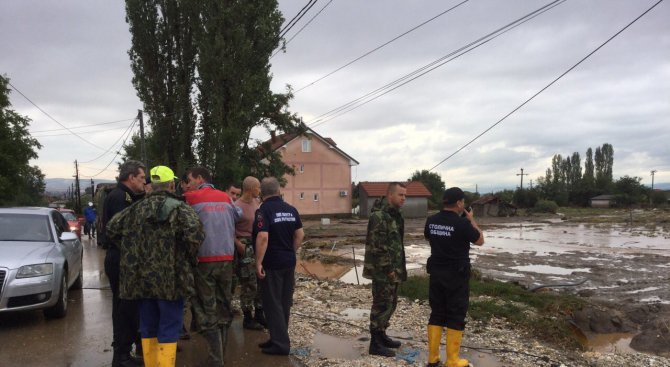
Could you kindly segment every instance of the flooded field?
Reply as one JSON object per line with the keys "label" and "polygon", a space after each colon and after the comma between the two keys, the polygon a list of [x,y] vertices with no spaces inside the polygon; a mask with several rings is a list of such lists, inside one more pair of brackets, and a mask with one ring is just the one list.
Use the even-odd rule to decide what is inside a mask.
{"label": "flooded field", "polygon": [[[543,288],[561,292],[570,292],[622,311],[624,320],[632,317],[637,325],[610,329],[593,326],[598,332],[583,330],[588,338],[585,345],[597,351],[609,351],[613,349],[623,353],[632,351],[629,345],[634,336],[642,333],[650,321],[666,322],[670,316],[670,234],[665,226],[656,226],[646,223],[630,225],[611,223],[579,223],[564,221],[557,217],[534,221],[521,218],[481,220],[480,224],[485,233],[485,245],[471,249],[471,256],[474,267],[484,275],[495,279],[514,282],[530,289]],[[339,222],[335,221],[330,227],[319,226],[319,232],[325,236],[314,240],[312,251],[316,258],[329,260],[316,266],[317,260],[305,265],[313,277],[337,279],[350,284],[366,284],[370,281],[361,277],[364,254],[365,228],[366,220]],[[423,274],[430,249],[423,237],[424,219],[408,219],[406,223],[405,246],[409,274]],[[635,316],[641,313],[645,314],[646,319]],[[353,268],[354,256],[358,266]],[[306,272],[300,265],[298,271]],[[608,330],[605,338],[602,330]]]}

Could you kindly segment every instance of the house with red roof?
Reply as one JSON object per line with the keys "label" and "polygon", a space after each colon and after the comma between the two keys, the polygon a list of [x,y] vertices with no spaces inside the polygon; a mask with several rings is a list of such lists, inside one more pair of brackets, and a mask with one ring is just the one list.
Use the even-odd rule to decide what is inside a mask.
{"label": "house with red roof", "polygon": [[321,136],[313,130],[308,128],[304,134],[283,134],[271,137],[271,151],[279,151],[283,162],[295,170],[295,175],[284,175],[287,183],[281,190],[283,199],[294,207],[303,215],[342,214],[351,214],[351,167],[356,166],[360,163],[336,146],[334,139]]}
{"label": "house with red roof", "polygon": [[[415,218],[426,217],[428,208],[428,199],[432,194],[421,181],[413,181],[411,182],[404,182],[407,186],[407,190],[406,201],[401,210],[405,218]],[[386,195],[387,190],[390,182],[366,182],[359,182],[359,197],[360,215],[363,217],[368,217],[375,200]]]}

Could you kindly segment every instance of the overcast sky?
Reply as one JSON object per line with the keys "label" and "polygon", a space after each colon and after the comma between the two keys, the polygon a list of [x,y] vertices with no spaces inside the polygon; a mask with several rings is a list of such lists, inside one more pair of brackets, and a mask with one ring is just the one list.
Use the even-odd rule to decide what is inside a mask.
{"label": "overcast sky", "polygon": [[[333,138],[342,149],[361,163],[351,171],[354,181],[407,179],[415,170],[430,169],[504,117],[653,5],[657,1],[586,1],[568,0],[514,29],[367,104],[335,118],[310,125],[322,136]],[[471,144],[434,169],[450,187],[455,185],[482,192],[519,185],[519,168],[525,169],[524,187],[544,174],[554,154],[568,155],[579,151],[583,162],[587,148],[609,143],[614,146],[614,176],[641,176],[644,184],[651,185],[650,170],[656,170],[655,183],[670,181],[670,3],[662,3],[545,91]],[[14,86],[54,118],[69,128],[124,119],[120,122],[75,129],[97,148],[68,133],[13,90],[10,98],[15,110],[33,120],[30,129],[43,145],[35,162],[49,178],[72,176],[74,159],[84,162],[103,156],[82,166],[83,178],[98,173],[112,161],[120,142],[115,145],[142,106],[131,84],[132,75],[127,54],[130,38],[122,1],[0,1],[0,73],[7,75]],[[370,55],[296,93],[289,108],[310,124],[323,114],[355,100],[430,63],[551,2],[470,0]],[[273,90],[282,92],[288,84],[299,89],[463,1],[334,0],[272,60]],[[279,3],[285,18],[291,19],[307,1],[285,0]],[[320,0],[287,35],[287,40],[329,1]],[[115,162],[95,178],[113,178]]]}

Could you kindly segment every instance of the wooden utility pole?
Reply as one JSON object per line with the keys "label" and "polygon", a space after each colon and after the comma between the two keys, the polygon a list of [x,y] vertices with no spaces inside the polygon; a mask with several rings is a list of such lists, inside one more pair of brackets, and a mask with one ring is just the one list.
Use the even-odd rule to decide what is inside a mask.
{"label": "wooden utility pole", "polygon": [[655,172],[656,174],[657,170],[652,170],[651,172],[652,180],[651,188],[652,192],[654,188],[654,180]]}
{"label": "wooden utility pole", "polygon": [[522,168],[520,169],[521,173],[520,174],[516,174],[517,176],[521,176],[521,178],[520,189],[523,190],[523,177],[524,175],[528,175],[529,174],[524,174],[524,169]]}
{"label": "wooden utility pole", "polygon": [[80,214],[81,212],[81,196],[79,178],[78,163],[76,159],[75,161],[75,193],[75,205],[74,212]]}

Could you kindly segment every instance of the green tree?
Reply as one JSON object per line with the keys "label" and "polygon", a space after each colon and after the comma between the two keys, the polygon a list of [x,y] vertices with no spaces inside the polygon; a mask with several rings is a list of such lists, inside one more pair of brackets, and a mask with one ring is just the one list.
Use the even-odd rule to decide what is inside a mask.
{"label": "green tree", "polygon": [[42,205],[42,196],[45,188],[44,176],[38,167],[29,165],[29,161],[38,157],[37,151],[41,146],[38,141],[31,136],[27,130],[31,119],[20,115],[11,108],[8,85],[9,79],[5,76],[0,76],[0,206],[21,205]]}
{"label": "green tree", "polygon": [[[305,128],[296,115],[289,113],[287,107],[292,95],[289,88],[286,94],[274,93],[270,90],[271,77],[269,59],[280,41],[279,32],[283,19],[277,8],[277,0],[239,1],[222,2],[217,0],[190,1],[126,0],[127,19],[133,39],[130,54],[134,75],[133,81],[148,114],[151,131],[147,136],[147,150],[150,162],[165,162],[181,173],[186,165],[200,164],[212,170],[215,182],[239,181],[247,174],[259,176],[273,175],[280,178],[293,170],[281,161],[279,153],[250,140],[251,129],[259,127],[271,132],[303,133]],[[139,158],[139,141],[136,137],[126,147],[126,158]]]}
{"label": "green tree", "polygon": [[416,170],[408,180],[409,181],[418,181],[422,182],[431,193],[432,195],[430,200],[432,208],[442,208],[442,198],[446,187],[439,174],[425,170]]}
{"label": "green tree", "polygon": [[643,178],[637,177],[631,177],[626,175],[618,179],[614,184],[614,190],[616,197],[617,204],[623,206],[629,206],[647,201],[647,195],[648,189],[640,183]]}
{"label": "green tree", "polygon": [[[195,10],[192,1],[126,0],[126,20],[129,25],[132,45],[129,52],[133,74],[133,84],[144,107],[144,112],[150,117],[147,124],[151,130],[151,134],[147,136],[147,154],[150,166],[159,163],[168,165],[179,172],[186,166],[195,162],[192,146],[195,132],[195,115],[191,99],[195,77],[195,49],[193,45],[192,25],[197,22]],[[125,154],[136,159],[142,158],[138,149],[129,148]],[[139,144],[138,137],[130,144]]]}
{"label": "green tree", "polygon": [[[249,145],[250,132],[256,127],[261,127],[272,133],[276,130],[289,133],[300,132],[306,130],[297,117],[287,111],[288,101],[293,97],[289,88],[286,94],[273,93],[270,89],[271,77],[269,59],[280,40],[279,34],[283,18],[277,7],[277,0],[237,1],[222,2],[217,0],[204,0],[199,2],[198,23],[193,28],[198,57],[198,110],[201,118],[198,130],[197,152],[202,164],[212,168],[216,177],[226,180],[240,180],[245,174],[252,173],[260,176],[271,174],[279,177],[292,170],[282,163],[277,152],[272,152],[267,146],[262,149]],[[264,160],[269,164],[257,164]]]}

